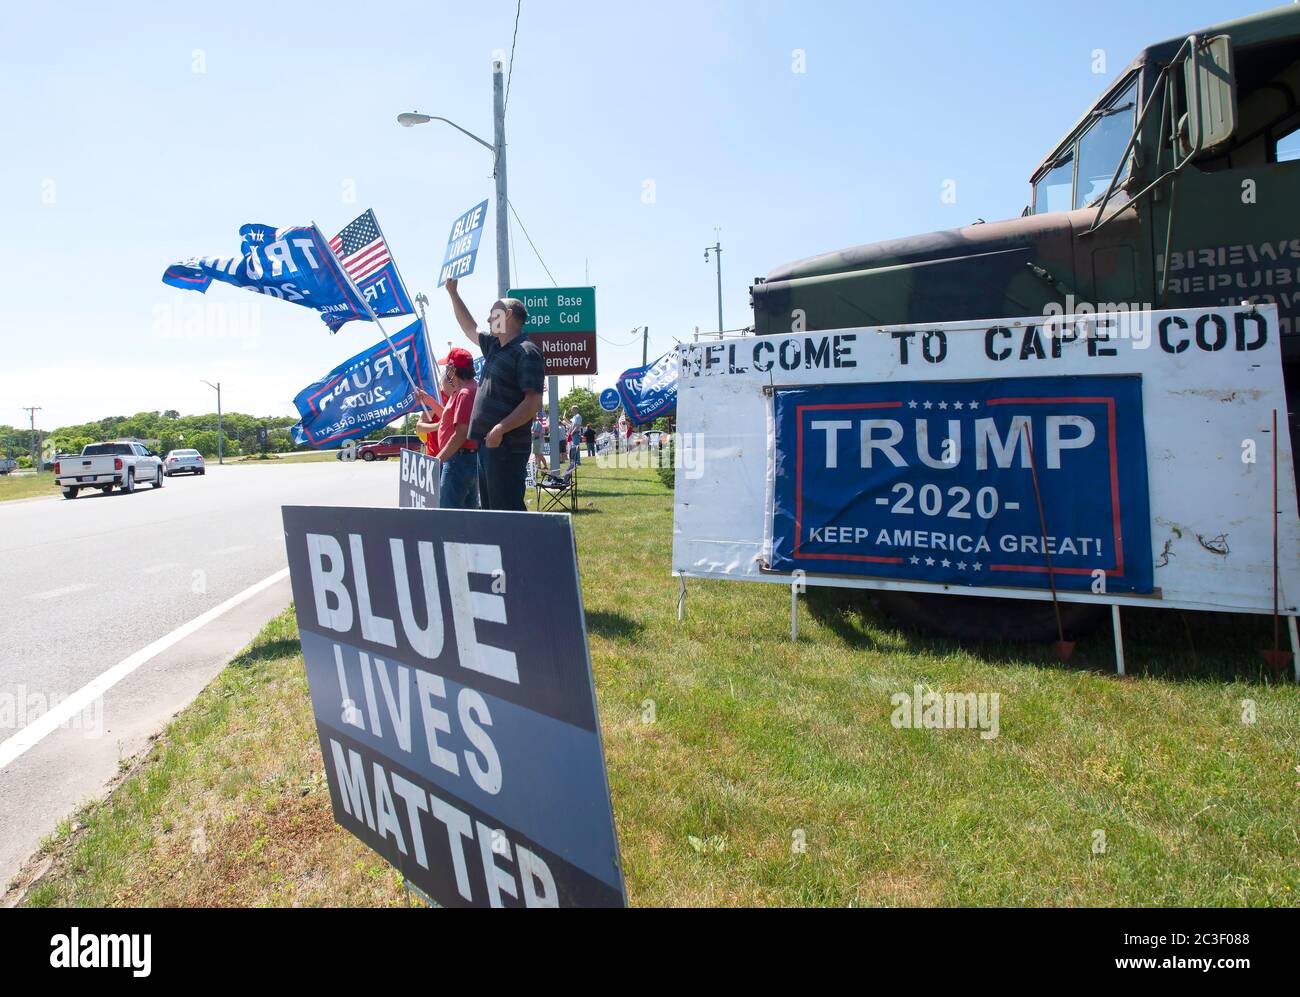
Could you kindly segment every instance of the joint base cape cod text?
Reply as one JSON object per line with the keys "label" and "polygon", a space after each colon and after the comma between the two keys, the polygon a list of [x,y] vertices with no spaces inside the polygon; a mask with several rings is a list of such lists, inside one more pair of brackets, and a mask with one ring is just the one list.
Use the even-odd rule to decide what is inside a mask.
{"label": "joint base cape cod text", "polygon": [[598,725],[570,522],[567,516],[477,511],[284,507],[284,526],[302,646],[335,818],[438,903],[447,906],[621,906],[625,896]]}
{"label": "joint base cape cod text", "polygon": [[[1068,600],[1273,612],[1272,414],[1287,412],[1276,305],[1106,312],[794,333],[679,346],[678,431],[703,473],[677,476],[672,570],[681,575],[776,582],[797,570],[809,583],[940,592],[961,586],[974,595],[1011,594],[1040,599],[1051,580]],[[1300,537],[1292,488],[1277,495],[1279,589],[1282,611],[1293,612],[1300,593]],[[1288,420],[1281,418],[1276,434],[1278,479],[1291,481],[1293,456]]]}

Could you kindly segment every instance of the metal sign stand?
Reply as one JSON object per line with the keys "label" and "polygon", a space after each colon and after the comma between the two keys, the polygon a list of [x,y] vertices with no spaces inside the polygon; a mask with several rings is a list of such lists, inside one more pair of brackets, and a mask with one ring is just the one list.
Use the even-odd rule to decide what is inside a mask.
{"label": "metal sign stand", "polygon": [[797,642],[798,638],[798,616],[797,612],[798,606],[797,599],[799,588],[800,580],[792,581],[790,588],[791,600],[791,642]]}
{"label": "metal sign stand", "polygon": [[1119,604],[1112,603],[1112,622],[1116,669],[1117,675],[1122,676],[1126,675],[1120,612]]}

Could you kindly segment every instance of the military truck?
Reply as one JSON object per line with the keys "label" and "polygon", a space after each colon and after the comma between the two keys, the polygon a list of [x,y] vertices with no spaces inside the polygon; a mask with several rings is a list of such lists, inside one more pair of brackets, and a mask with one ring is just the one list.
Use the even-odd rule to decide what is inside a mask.
{"label": "military truck", "polygon": [[[1081,309],[1173,308],[1273,302],[1279,309],[1285,382],[1293,439],[1300,405],[1300,6],[1293,5],[1222,24],[1151,46],[1139,54],[1031,173],[1031,201],[1019,218],[834,251],[778,267],[751,287],[756,335],[789,334],[796,314],[806,330],[1070,313]],[[1057,633],[1050,603],[883,592],[876,597],[889,613],[907,622],[960,637],[1048,638]],[[1068,629],[1082,629],[1103,611],[1098,606],[1062,605]]]}

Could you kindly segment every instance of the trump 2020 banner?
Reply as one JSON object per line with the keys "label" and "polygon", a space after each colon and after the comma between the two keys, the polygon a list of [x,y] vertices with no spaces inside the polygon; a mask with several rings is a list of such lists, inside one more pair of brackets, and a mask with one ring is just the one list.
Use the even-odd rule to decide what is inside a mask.
{"label": "trump 2020 banner", "polygon": [[432,394],[436,385],[421,321],[417,320],[402,331],[368,349],[350,358],[298,393],[294,401],[302,419],[293,428],[294,442],[318,448],[331,448],[385,426],[417,405],[410,381]]}
{"label": "trump 2020 banner", "polygon": [[620,375],[616,383],[617,392],[630,421],[636,424],[645,424],[664,416],[672,415],[676,411],[679,356],[677,351],[673,350],[648,364],[627,370]]}
{"label": "trump 2020 banner", "polygon": [[862,575],[964,586],[1047,587],[1049,564],[1058,589],[1148,593],[1153,587],[1148,489],[1141,378],[1133,375],[843,384],[774,390],[775,478],[771,568]]}
{"label": "trump 2020 banner", "polygon": [[214,279],[317,310],[328,322],[337,325],[352,319],[367,318],[369,314],[315,225],[277,229],[263,224],[247,224],[241,227],[241,255],[229,257],[195,257],[173,264],[166,269],[162,279],[169,286],[205,293]]}

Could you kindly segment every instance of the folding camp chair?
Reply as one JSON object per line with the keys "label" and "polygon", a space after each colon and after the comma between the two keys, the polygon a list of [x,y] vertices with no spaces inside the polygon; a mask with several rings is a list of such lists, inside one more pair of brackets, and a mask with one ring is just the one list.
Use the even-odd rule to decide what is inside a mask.
{"label": "folding camp chair", "polygon": [[[571,513],[576,513],[578,491],[577,464],[571,463],[562,470],[557,472],[547,471],[536,480],[536,507],[538,511],[546,512],[554,510],[563,511],[567,504]],[[546,494],[546,505],[542,505],[542,494]]]}

